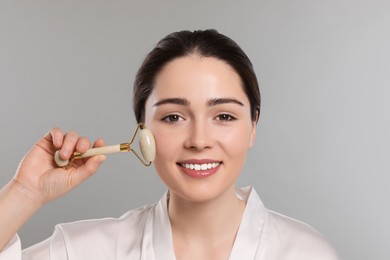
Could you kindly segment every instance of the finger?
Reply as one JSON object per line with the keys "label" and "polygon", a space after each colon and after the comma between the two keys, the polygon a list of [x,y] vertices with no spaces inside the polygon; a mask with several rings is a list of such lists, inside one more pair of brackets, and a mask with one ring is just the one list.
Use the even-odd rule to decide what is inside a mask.
{"label": "finger", "polygon": [[103,139],[100,138],[98,139],[94,142],[93,147],[100,147],[105,146],[105,143]]}
{"label": "finger", "polygon": [[81,153],[82,153],[86,152],[89,148],[90,146],[90,142],[88,138],[84,137],[80,137],[77,142],[76,146],[76,150]]}
{"label": "finger", "polygon": [[70,157],[75,149],[75,147],[79,138],[79,135],[75,132],[74,131],[70,131],[65,135],[62,147],[61,146],[60,154],[61,158],[65,160],[70,158]]}
{"label": "finger", "polygon": [[49,141],[51,141],[56,148],[61,148],[62,144],[63,144],[63,140],[64,136],[62,131],[60,128],[56,127],[50,130],[50,132],[44,137]]}
{"label": "finger", "polygon": [[77,186],[88,178],[92,176],[99,168],[104,161],[105,161],[106,157],[105,155],[97,155],[99,156],[94,156],[90,158],[83,164],[79,167],[71,172],[71,185],[73,186]]}
{"label": "finger", "polygon": [[[93,147],[94,148],[101,147],[105,145],[105,143],[103,139],[98,139],[94,142]],[[87,158],[83,158],[82,162],[85,164],[90,158],[91,157],[85,157]],[[80,167],[80,164],[75,164],[79,167]]]}

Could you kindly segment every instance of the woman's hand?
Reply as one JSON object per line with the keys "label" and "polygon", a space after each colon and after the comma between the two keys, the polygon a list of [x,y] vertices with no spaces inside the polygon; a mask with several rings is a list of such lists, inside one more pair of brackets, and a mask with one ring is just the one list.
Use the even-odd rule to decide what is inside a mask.
{"label": "woman's hand", "polygon": [[[29,193],[32,199],[36,200],[36,202],[42,205],[63,195],[80,184],[95,173],[101,164],[105,159],[104,155],[95,156],[90,158],[75,160],[70,168],[65,169],[57,166],[54,160],[54,153],[60,149],[60,157],[65,160],[70,158],[75,151],[82,153],[87,151],[90,147],[90,141],[84,137],[80,137],[76,132],[72,131],[65,134],[58,128],[54,128],[38,141],[22,160],[18,168],[14,178],[15,184],[20,186],[24,191]],[[99,147],[104,145],[104,141],[100,139],[95,141],[94,147]]]}
{"label": "woman's hand", "polygon": [[[54,128],[41,138],[23,158],[17,170],[15,177],[6,185],[0,191],[0,228],[1,232],[0,239],[0,252],[20,228],[42,205],[63,195],[86,180],[89,177],[94,174],[105,159],[104,155],[95,156],[85,159],[75,160],[72,166],[66,169],[58,167],[54,160],[54,153],[60,149],[60,157],[66,160],[70,158],[75,150],[82,153],[88,150],[90,146],[90,142],[86,137],[81,137],[75,132],[69,132],[64,135],[60,128]],[[94,147],[99,147],[105,145],[101,139],[94,142]]]}

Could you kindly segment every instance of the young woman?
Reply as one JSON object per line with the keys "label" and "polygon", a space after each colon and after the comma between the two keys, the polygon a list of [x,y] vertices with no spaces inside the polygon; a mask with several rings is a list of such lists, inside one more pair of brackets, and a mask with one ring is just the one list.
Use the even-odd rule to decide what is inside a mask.
{"label": "young woman", "polygon": [[[292,259],[306,260],[321,259],[331,260],[338,259],[333,249],[319,233],[305,224],[266,209],[252,187],[236,188],[235,183],[244,165],[248,149],[253,146],[256,134],[256,126],[260,111],[260,93],[256,77],[249,59],[235,42],[213,30],[201,31],[184,31],[173,33],[162,39],[146,58],[139,70],[135,81],[133,102],[136,119],[150,129],[156,140],[157,154],[154,163],[157,172],[168,188],[167,193],[155,204],[132,210],[117,219],[90,220],[58,225],[50,238],[22,252],[16,232],[29,217],[42,205],[66,193],[92,175],[104,160],[105,156],[97,156],[77,162],[69,169],[57,168],[53,160],[53,153],[59,149],[62,159],[69,159],[74,151],[85,152],[90,146],[89,140],[80,136],[75,132],[63,133],[55,127],[30,150],[22,161],[13,180],[2,189],[0,196],[0,249],[0,259],[83,259],[260,259],[269,260]],[[104,146],[103,140],[96,140],[94,146]]]}

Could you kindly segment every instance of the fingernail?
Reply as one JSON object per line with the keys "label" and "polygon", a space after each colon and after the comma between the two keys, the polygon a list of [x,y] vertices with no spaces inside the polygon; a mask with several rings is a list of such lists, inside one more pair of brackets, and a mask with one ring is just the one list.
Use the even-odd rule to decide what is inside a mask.
{"label": "fingernail", "polygon": [[58,137],[57,136],[54,140],[54,145],[56,146],[60,146],[61,144],[61,139]]}
{"label": "fingernail", "polygon": [[68,149],[64,149],[61,151],[63,156],[66,157],[68,157],[70,155],[70,151]]}
{"label": "fingernail", "polygon": [[79,144],[79,148],[82,150],[84,150],[86,147],[86,145],[84,144]]}

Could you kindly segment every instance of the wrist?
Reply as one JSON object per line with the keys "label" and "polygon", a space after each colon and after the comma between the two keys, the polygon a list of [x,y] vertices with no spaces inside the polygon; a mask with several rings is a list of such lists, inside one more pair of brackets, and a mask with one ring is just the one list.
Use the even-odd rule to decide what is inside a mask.
{"label": "wrist", "polygon": [[23,188],[23,186],[18,183],[14,179],[7,184],[0,190],[0,228],[1,232],[0,241],[0,251],[5,247],[8,242],[15,234],[20,228],[39,208],[42,204],[36,200],[31,198],[31,194]]}
{"label": "wrist", "polygon": [[44,203],[41,194],[34,192],[15,179],[12,179],[11,184],[10,193],[11,197],[26,209],[33,211],[37,210],[44,205]]}
{"label": "wrist", "polygon": [[16,180],[12,179],[9,183],[4,186],[0,193],[1,193],[0,199],[2,202],[2,204],[7,206],[7,208],[15,212],[21,211],[26,213],[29,212],[34,212],[40,208],[43,204],[39,197]]}

